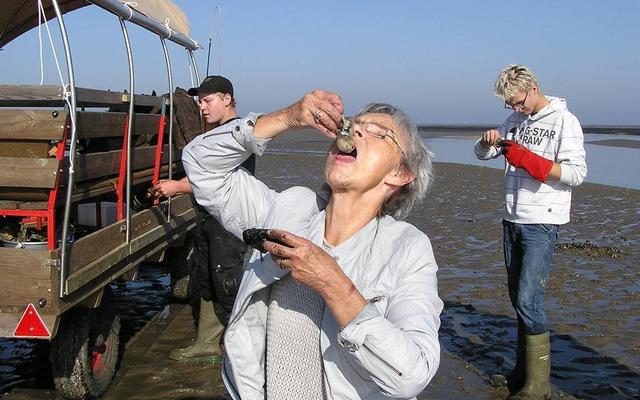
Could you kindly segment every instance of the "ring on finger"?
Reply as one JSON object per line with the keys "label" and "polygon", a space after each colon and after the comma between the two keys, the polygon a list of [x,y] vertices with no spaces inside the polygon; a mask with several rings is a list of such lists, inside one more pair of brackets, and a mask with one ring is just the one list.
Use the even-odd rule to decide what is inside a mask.
{"label": "ring on finger", "polygon": [[278,261],[278,265],[280,269],[284,269],[282,270],[289,268],[286,265],[286,259],[283,259],[283,258]]}
{"label": "ring on finger", "polygon": [[314,115],[314,120],[318,123],[320,123],[320,116],[321,110],[318,110]]}

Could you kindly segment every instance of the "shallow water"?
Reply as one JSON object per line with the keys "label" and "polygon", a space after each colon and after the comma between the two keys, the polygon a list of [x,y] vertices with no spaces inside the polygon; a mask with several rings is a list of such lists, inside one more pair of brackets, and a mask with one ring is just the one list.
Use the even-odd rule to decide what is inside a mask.
{"label": "shallow water", "polygon": [[[640,189],[640,148],[615,147],[596,144],[590,142],[624,138],[623,140],[640,141],[640,136],[627,136],[603,134],[585,134],[585,149],[587,156],[588,173],[586,180],[588,182],[629,188]],[[427,144],[435,155],[434,159],[438,162],[448,162],[502,169],[504,168],[504,158],[500,157],[487,161],[478,160],[473,153],[473,146],[476,142],[471,138],[457,138],[440,137],[427,140]]]}
{"label": "shallow water", "polygon": [[[640,234],[640,191],[585,183],[574,191],[572,222],[562,227],[547,291],[546,308],[552,331],[552,384],[561,391],[585,399],[640,399],[640,348],[637,337],[640,326]],[[426,200],[411,213],[408,220],[430,236],[439,268],[439,292],[446,304],[442,317],[441,341],[443,348],[461,357],[488,376],[512,368],[516,337],[516,322],[507,294],[501,239],[502,189],[502,171],[494,169],[452,164],[435,164],[436,181]],[[287,158],[263,157],[259,165],[262,179],[278,189],[299,185],[318,187],[322,180],[322,150],[301,154],[288,153]]]}

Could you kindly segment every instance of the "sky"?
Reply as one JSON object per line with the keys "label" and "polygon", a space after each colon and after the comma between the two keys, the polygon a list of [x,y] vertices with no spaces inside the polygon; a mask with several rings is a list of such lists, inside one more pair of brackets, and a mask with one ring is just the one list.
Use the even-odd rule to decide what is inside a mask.
{"label": "sky", "polygon": [[[584,125],[640,125],[640,0],[574,0],[523,2],[489,0],[429,1],[261,1],[257,0],[235,1],[174,0],[190,19],[191,36],[204,47],[195,53],[201,75],[205,73],[209,38],[213,29],[210,74],[221,74],[233,80],[239,113],[272,111],[292,103],[316,87],[341,94],[347,114],[353,114],[369,102],[387,102],[406,110],[418,124],[499,124],[509,115],[493,92],[493,84],[499,71],[512,62],[527,65],[535,72],[545,94],[566,98],[570,109]],[[66,15],[78,86],[117,90],[128,88],[127,61],[118,18],[91,6]],[[145,29],[130,25],[129,30],[133,46],[137,93],[168,92],[167,77],[160,40]],[[0,53],[0,84],[40,84],[40,62],[37,28],[6,46]],[[169,42],[174,84],[186,88],[191,86],[187,55],[181,47]],[[48,41],[43,29],[45,84],[60,84]],[[64,59],[56,23],[51,27],[59,60]],[[216,6],[221,12],[214,17]]]}

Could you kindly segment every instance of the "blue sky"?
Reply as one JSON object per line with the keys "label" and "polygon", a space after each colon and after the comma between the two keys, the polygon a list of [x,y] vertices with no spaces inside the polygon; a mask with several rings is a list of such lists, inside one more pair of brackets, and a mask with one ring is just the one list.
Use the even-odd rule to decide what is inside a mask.
{"label": "blue sky", "polygon": [[[214,8],[219,5],[223,16],[216,19],[211,73],[222,73],[234,82],[240,113],[273,110],[291,103],[311,89],[322,88],[339,92],[349,114],[371,101],[389,102],[409,112],[418,123],[500,123],[508,114],[491,90],[499,69],[515,61],[529,66],[535,71],[546,94],[565,97],[571,109],[584,124],[640,125],[640,22],[640,0],[597,1],[593,0],[520,2],[496,1],[273,1],[226,1],[176,0],[190,19],[191,35],[205,48],[196,53],[201,72],[205,70],[207,46]],[[88,7],[67,15],[79,86],[121,90],[127,87],[126,57],[116,17]],[[33,30],[5,47],[0,54],[0,84],[38,84],[40,77],[37,30]],[[131,27],[138,92],[167,92],[166,74],[159,39],[139,28]],[[170,44],[175,80],[179,86],[190,87],[186,53],[177,46]],[[47,43],[45,54],[45,83],[54,84],[59,82]]]}

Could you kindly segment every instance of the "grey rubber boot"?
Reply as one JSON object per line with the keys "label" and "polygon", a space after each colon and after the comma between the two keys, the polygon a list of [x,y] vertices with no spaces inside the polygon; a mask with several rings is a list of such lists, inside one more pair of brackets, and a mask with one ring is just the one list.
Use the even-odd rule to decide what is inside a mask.
{"label": "grey rubber boot", "polygon": [[170,359],[183,362],[204,363],[215,363],[221,361],[221,352],[219,344],[224,331],[224,327],[215,314],[212,302],[201,299],[200,306],[199,320],[195,342],[191,346],[184,348],[179,348],[172,350],[169,354]]}
{"label": "grey rubber boot", "polygon": [[491,383],[494,387],[508,387],[510,392],[513,393],[521,389],[525,381],[526,361],[526,353],[525,349],[526,345],[526,333],[524,325],[520,322],[518,322],[517,337],[516,362],[512,370],[506,374],[499,374],[491,375],[490,379]]}
{"label": "grey rubber boot", "polygon": [[508,398],[514,400],[547,400],[551,398],[550,377],[550,343],[549,332],[536,335],[526,335],[526,380],[524,385],[519,391]]}

